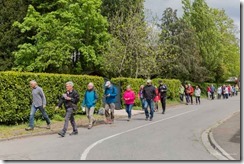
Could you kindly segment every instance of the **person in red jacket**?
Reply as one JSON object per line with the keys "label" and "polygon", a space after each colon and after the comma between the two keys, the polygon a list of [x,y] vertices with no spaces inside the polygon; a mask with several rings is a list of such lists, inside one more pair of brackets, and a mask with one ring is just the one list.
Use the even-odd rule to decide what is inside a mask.
{"label": "person in red jacket", "polygon": [[127,86],[126,90],[123,95],[123,98],[125,102],[126,107],[126,111],[128,114],[128,120],[126,121],[130,121],[131,117],[131,114],[132,108],[134,104],[135,98],[135,94],[133,90],[132,90],[130,85],[128,86]]}
{"label": "person in red jacket", "polygon": [[155,109],[155,111],[158,111],[158,106],[160,99],[158,90],[156,86],[155,87],[156,95],[154,99]]}
{"label": "person in red jacket", "polygon": [[189,83],[188,86],[190,91],[189,95],[191,100],[191,104],[193,105],[193,99],[194,89]]}

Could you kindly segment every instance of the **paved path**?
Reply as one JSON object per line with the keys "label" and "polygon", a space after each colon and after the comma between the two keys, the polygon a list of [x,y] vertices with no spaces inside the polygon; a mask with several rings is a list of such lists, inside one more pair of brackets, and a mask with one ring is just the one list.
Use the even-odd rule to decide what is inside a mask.
{"label": "paved path", "polygon": [[212,130],[213,134],[213,136],[218,145],[223,149],[231,156],[235,159],[238,160],[240,160],[240,113],[237,113],[229,119],[227,120],[222,124]]}
{"label": "paved path", "polygon": [[203,100],[201,105],[181,105],[173,107],[167,110],[165,115],[162,115],[161,112],[157,112],[152,122],[144,120],[145,116],[141,114],[134,116],[130,122],[127,122],[126,119],[120,119],[111,125],[103,125],[97,126],[90,130],[83,128],[79,128],[79,135],[75,136],[67,136],[61,139],[57,134],[51,135],[39,136],[0,142],[0,159],[5,160],[26,160],[30,159],[37,160],[77,160],[81,159],[92,160],[217,160],[214,156],[210,155],[203,145],[201,139],[201,134],[204,130],[235,112],[240,111],[240,96],[225,100]]}

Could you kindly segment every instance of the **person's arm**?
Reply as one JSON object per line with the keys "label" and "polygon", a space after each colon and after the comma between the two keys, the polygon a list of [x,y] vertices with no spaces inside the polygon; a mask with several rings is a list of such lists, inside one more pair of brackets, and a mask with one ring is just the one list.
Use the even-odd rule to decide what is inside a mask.
{"label": "person's arm", "polygon": [[39,93],[42,99],[42,102],[44,108],[46,105],[46,98],[42,88],[40,88],[40,92]]}
{"label": "person's arm", "polygon": [[153,92],[153,99],[155,99],[156,95],[156,89],[154,87]]}
{"label": "person's arm", "polygon": [[98,99],[98,95],[96,91],[94,91],[95,96],[94,99],[94,103],[93,101],[94,105],[96,103]]}
{"label": "person's arm", "polygon": [[64,102],[64,98],[62,96],[59,100],[58,104],[57,105],[58,108],[60,108]]}
{"label": "person's arm", "polygon": [[113,93],[110,94],[111,97],[116,97],[117,95],[117,91],[116,87],[113,86]]}

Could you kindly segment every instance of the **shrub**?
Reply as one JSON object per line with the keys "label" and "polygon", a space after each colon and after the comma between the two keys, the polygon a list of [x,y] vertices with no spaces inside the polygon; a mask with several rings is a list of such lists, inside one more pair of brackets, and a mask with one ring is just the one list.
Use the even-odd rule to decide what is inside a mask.
{"label": "shrub", "polygon": [[[31,95],[31,90],[29,86],[29,80],[36,80],[39,86],[43,88],[47,101],[47,105],[46,109],[49,116],[51,119],[56,113],[63,116],[66,110],[59,110],[54,113],[54,109],[58,101],[60,96],[65,90],[65,83],[68,81],[73,81],[75,85],[74,88],[79,92],[80,96],[79,107],[83,99],[86,88],[89,82],[93,82],[96,88],[96,90],[99,96],[99,100],[96,107],[100,107],[102,102],[101,98],[103,94],[103,87],[104,81],[102,77],[91,76],[83,75],[72,75],[58,74],[36,73],[31,73],[9,72],[0,72],[0,108],[0,124],[14,124],[24,122],[28,120],[30,111]],[[36,118],[40,118],[41,116],[40,112],[37,112]]]}

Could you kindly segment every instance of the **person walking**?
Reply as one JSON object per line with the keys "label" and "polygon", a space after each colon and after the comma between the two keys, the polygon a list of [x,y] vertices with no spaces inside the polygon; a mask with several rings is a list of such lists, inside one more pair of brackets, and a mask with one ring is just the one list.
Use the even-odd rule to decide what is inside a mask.
{"label": "person walking", "polygon": [[161,79],[159,82],[159,84],[160,84],[158,88],[158,91],[160,96],[160,100],[162,104],[162,114],[165,114],[166,108],[167,93],[167,87],[162,81]]}
{"label": "person walking", "polygon": [[225,99],[228,99],[229,95],[229,88],[226,86],[225,85],[224,94]]}
{"label": "person walking", "polygon": [[179,91],[180,101],[183,102],[184,100],[184,91],[185,89],[183,85],[181,84],[180,88],[179,86]]}
{"label": "person walking", "polygon": [[192,106],[193,104],[193,100],[194,88],[190,85],[192,84],[188,84],[189,90],[189,95],[191,103]]}
{"label": "person walking", "polygon": [[222,91],[222,87],[220,87],[222,86],[218,87],[217,91],[218,97],[218,99],[221,99]]}
{"label": "person walking", "polygon": [[65,110],[66,108],[65,120],[63,128],[58,134],[62,137],[64,137],[68,128],[68,124],[70,120],[71,126],[72,124],[73,132],[69,134],[71,135],[77,135],[78,133],[77,127],[76,124],[74,117],[74,111],[78,109],[77,104],[79,101],[79,95],[77,91],[72,87],[74,87],[74,83],[71,81],[70,81],[66,83],[66,91],[61,97],[58,103],[58,104],[55,109],[56,110],[62,106],[64,103]]}
{"label": "person walking", "polygon": [[39,109],[42,114],[42,115],[45,120],[47,124],[47,129],[50,129],[50,125],[51,123],[49,118],[45,110],[46,104],[46,98],[42,88],[38,86],[37,82],[35,80],[31,80],[33,81],[30,81],[30,86],[32,89],[32,101],[30,114],[29,119],[29,126],[26,128],[24,129],[27,131],[34,130],[34,119],[36,111]]}
{"label": "person walking", "polygon": [[236,97],[238,94],[239,88],[237,84],[236,83],[235,89],[236,93]]}
{"label": "person walking", "polygon": [[[117,94],[118,94],[117,91],[116,87],[113,86],[110,81],[107,81],[105,85],[106,88],[105,89],[104,95],[105,99],[105,115],[106,119],[105,123],[107,124],[111,124],[114,123],[114,114],[116,98]],[[109,111],[110,109],[110,113]]]}
{"label": "person walking", "polygon": [[155,89],[156,95],[154,99],[155,109],[155,111],[158,111],[160,98],[159,99],[160,95],[159,97],[159,92],[156,86],[155,85]]}
{"label": "person walking", "polygon": [[125,103],[126,109],[126,111],[128,115],[128,120],[126,121],[130,121],[131,120],[132,112],[131,114],[134,103],[135,99],[135,94],[133,90],[132,90],[130,85],[128,85],[125,92],[124,91],[123,98]]}
{"label": "person walking", "polygon": [[207,88],[207,96],[210,101],[211,98],[211,87],[209,85]]}
{"label": "person walking", "polygon": [[90,82],[87,86],[87,89],[84,95],[84,98],[82,103],[82,107],[85,107],[86,115],[89,121],[88,129],[90,129],[95,125],[96,121],[96,120],[93,116],[95,108],[96,103],[98,99],[98,96],[96,90],[95,92],[94,84]]}
{"label": "person walking", "polygon": [[200,102],[201,90],[197,85],[196,87],[195,91],[196,103],[197,106],[198,102],[200,106]]}
{"label": "person walking", "polygon": [[215,89],[215,88],[213,84],[212,84],[210,88],[210,91],[212,100],[214,100],[215,96],[214,97]]}
{"label": "person walking", "polygon": [[145,104],[143,96],[143,91],[144,85],[141,85],[138,93],[138,97],[140,101],[142,106],[142,110],[144,110],[144,102]]}
{"label": "person walking", "polygon": [[185,94],[186,100],[186,104],[187,106],[190,102],[190,98],[189,100],[190,95],[189,97],[190,91],[189,87],[186,83],[185,88]]}
{"label": "person walking", "polygon": [[149,105],[150,111],[150,121],[152,121],[154,114],[154,104],[153,99],[154,99],[156,95],[155,88],[156,87],[152,86],[152,82],[151,80],[147,80],[147,84],[143,89],[143,97],[145,101],[144,107],[146,118],[147,121],[149,117],[148,109],[147,109]]}

